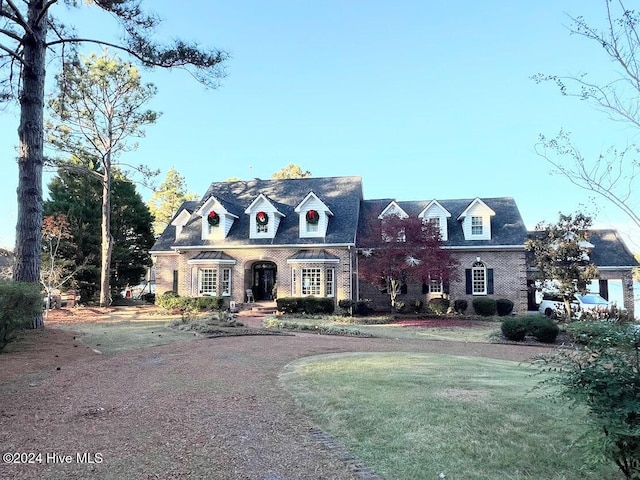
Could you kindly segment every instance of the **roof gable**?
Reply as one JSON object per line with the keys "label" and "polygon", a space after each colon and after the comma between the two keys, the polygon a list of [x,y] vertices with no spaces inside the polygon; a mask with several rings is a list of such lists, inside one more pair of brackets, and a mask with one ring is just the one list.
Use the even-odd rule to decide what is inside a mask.
{"label": "roof gable", "polygon": [[395,215],[401,218],[406,218],[409,216],[399,205],[394,199],[385,207],[379,215],[378,218],[381,219],[387,216],[391,215]]}
{"label": "roof gable", "polygon": [[458,217],[457,219],[460,220],[470,215],[484,215],[495,216],[496,214],[486,203],[479,198],[475,198],[467,207]]}

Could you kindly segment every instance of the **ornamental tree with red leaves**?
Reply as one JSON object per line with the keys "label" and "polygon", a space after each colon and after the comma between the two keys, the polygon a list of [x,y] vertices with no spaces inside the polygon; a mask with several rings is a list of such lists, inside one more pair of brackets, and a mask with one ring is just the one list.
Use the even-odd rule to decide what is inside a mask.
{"label": "ornamental tree with red leaves", "polygon": [[381,219],[373,213],[366,220],[365,229],[358,242],[359,254],[359,275],[363,280],[385,289],[390,298],[392,310],[396,308],[396,300],[403,284],[410,282],[428,282],[430,278],[447,282],[455,277],[454,269],[459,263],[451,257],[449,251],[442,248],[442,240],[439,228],[431,222],[415,217],[402,218],[396,215],[388,215]]}

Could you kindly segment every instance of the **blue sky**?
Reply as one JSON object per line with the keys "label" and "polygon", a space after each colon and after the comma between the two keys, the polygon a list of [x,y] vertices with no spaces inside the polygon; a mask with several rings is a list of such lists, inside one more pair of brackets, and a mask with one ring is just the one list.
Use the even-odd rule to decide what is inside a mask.
{"label": "blue sky", "polygon": [[[516,199],[526,224],[532,228],[539,220],[554,221],[560,211],[570,213],[584,205],[594,213],[589,193],[578,189],[561,176],[551,175],[549,166],[534,150],[539,134],[555,135],[562,127],[570,131],[586,156],[598,155],[610,145],[636,141],[635,132],[575,99],[562,97],[551,84],[537,85],[530,77],[538,72],[563,75],[585,72],[604,78],[614,69],[596,45],[570,34],[567,14],[583,15],[597,23],[603,21],[603,1],[565,0],[459,2],[354,0],[217,2],[190,0],[188,9],[178,8],[173,0],[144,1],[165,19],[158,34],[168,39],[178,36],[228,51],[227,76],[217,90],[206,90],[185,72],[143,71],[143,81],[155,83],[159,90],[150,107],[164,113],[156,125],[150,127],[138,150],[127,154],[127,163],[145,163],[162,171],[158,184],[172,165],[186,178],[189,189],[202,195],[210,183],[232,177],[265,178],[289,163],[297,163],[317,176],[361,175],[365,197],[416,200],[510,196]],[[0,246],[13,248],[15,230],[17,169],[14,161],[18,118],[15,108],[0,115],[0,156],[4,159],[0,181],[0,196],[4,221],[0,227]],[[596,218],[599,226],[620,228],[633,251],[640,251],[640,241],[624,216],[600,200]],[[115,33],[111,19],[86,12],[73,17],[79,32],[108,38]],[[56,64],[51,64],[49,76],[54,77]],[[151,192],[139,187],[146,200]]]}

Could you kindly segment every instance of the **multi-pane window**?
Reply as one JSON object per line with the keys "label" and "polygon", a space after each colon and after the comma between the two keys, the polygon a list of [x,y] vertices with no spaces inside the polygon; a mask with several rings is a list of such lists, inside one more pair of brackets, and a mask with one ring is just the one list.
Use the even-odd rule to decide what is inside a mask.
{"label": "multi-pane window", "polygon": [[443,289],[442,287],[442,283],[440,279],[431,279],[430,282],[430,293],[442,293]]}
{"label": "multi-pane window", "polygon": [[256,223],[256,232],[259,233],[268,233],[268,224],[264,224]]}
{"label": "multi-pane window", "polygon": [[483,218],[479,216],[473,216],[471,219],[471,231],[472,235],[482,235],[483,233]]}
{"label": "multi-pane window", "polygon": [[319,268],[302,268],[302,295],[315,295],[319,296],[321,293],[321,278],[322,270]]}
{"label": "multi-pane window", "polygon": [[428,218],[428,222],[432,224],[439,230],[441,225],[440,224],[440,217],[439,217],[433,216],[435,217],[430,217]]}
{"label": "multi-pane window", "polygon": [[314,233],[318,232],[319,228],[319,222],[314,223],[306,222],[306,231],[309,233]]}
{"label": "multi-pane window", "polygon": [[331,268],[328,268],[325,273],[325,296],[329,297],[333,297],[334,295],[334,277],[335,269]]}
{"label": "multi-pane window", "polygon": [[225,296],[230,296],[231,294],[231,269],[227,268],[223,268],[225,269],[222,269],[222,278],[221,287],[222,295]]}
{"label": "multi-pane window", "polygon": [[208,228],[208,234],[210,235],[217,231],[219,227],[219,223],[218,225],[215,225],[207,224]]}
{"label": "multi-pane window", "polygon": [[483,295],[487,293],[487,281],[486,269],[485,265],[481,262],[477,262],[473,264],[471,271],[472,273],[471,281],[472,279],[472,294],[477,295]]}
{"label": "multi-pane window", "polygon": [[208,295],[217,296],[217,269],[205,268],[198,271],[198,290],[201,295]]}

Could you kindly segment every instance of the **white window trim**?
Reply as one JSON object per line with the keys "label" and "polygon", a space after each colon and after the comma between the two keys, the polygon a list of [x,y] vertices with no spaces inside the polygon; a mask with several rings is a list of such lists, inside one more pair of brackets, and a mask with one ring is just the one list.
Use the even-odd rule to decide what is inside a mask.
{"label": "white window trim", "polygon": [[[488,281],[487,274],[488,276],[487,268],[485,264],[481,262],[477,262],[472,265],[471,272],[471,289],[472,295],[480,296],[487,295]],[[476,287],[475,272],[479,272],[481,271],[483,275],[483,289],[481,292],[480,290],[476,291]]]}

